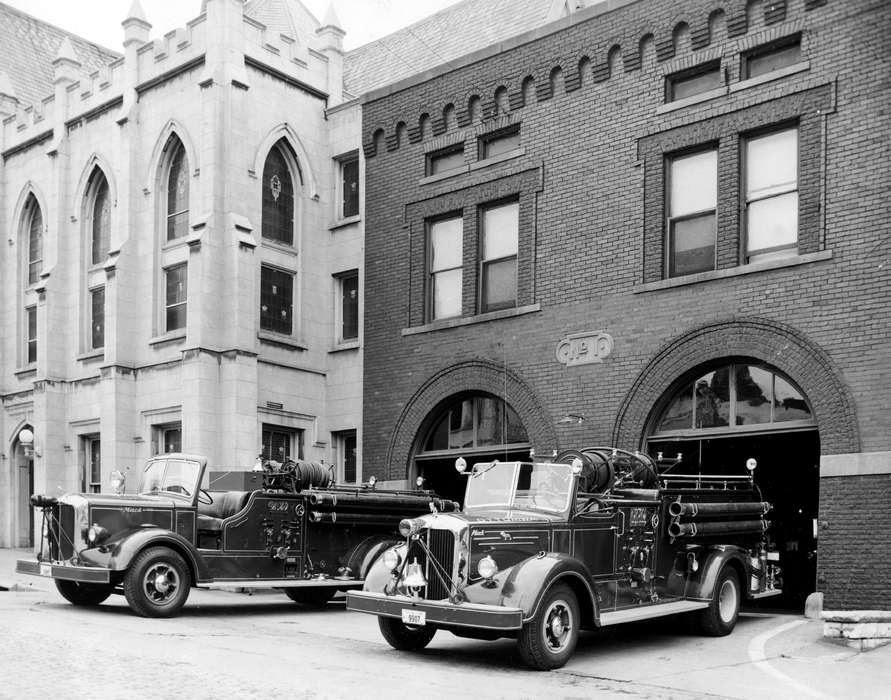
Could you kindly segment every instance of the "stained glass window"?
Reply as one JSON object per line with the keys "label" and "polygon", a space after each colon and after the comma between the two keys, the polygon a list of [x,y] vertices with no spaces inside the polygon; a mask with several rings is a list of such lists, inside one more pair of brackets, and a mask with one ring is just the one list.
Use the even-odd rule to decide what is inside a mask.
{"label": "stained glass window", "polygon": [[92,221],[91,230],[91,264],[97,264],[103,261],[108,252],[110,241],[110,211],[111,205],[109,189],[107,181],[103,174],[97,169],[94,174],[94,181],[91,217]]}
{"label": "stained glass window", "polygon": [[293,324],[293,288],[294,274],[264,266],[261,269],[261,297],[260,320],[261,329],[288,335],[292,334]]}
{"label": "stained glass window", "polygon": [[28,214],[27,232],[28,236],[28,284],[35,284],[38,280],[42,271],[43,253],[43,223],[42,212],[36,198],[31,194],[28,199],[26,206]]}
{"label": "stained glass window", "polygon": [[284,150],[287,146],[282,140],[270,150],[265,163],[263,177],[262,208],[262,237],[287,245],[294,245],[294,189],[292,176]]}
{"label": "stained glass window", "polygon": [[189,222],[189,186],[188,163],[184,147],[178,139],[172,137],[170,147],[172,151],[167,182],[167,241],[183,237],[188,234]]}

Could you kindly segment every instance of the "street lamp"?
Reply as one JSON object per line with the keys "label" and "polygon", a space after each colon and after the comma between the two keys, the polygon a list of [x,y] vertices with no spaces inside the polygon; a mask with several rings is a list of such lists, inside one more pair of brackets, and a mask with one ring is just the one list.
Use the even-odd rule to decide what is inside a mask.
{"label": "street lamp", "polygon": [[30,458],[35,455],[34,442],[34,435],[32,430],[28,428],[23,428],[18,435],[18,439],[23,448],[25,457]]}

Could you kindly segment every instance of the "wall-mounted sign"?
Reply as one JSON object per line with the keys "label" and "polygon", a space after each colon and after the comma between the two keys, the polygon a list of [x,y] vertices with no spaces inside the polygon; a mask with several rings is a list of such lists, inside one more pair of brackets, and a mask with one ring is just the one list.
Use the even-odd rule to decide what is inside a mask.
{"label": "wall-mounted sign", "polygon": [[556,349],[556,357],[559,362],[567,366],[571,366],[592,363],[600,363],[610,354],[613,348],[613,339],[608,333],[600,331],[580,333],[568,336],[559,342]]}

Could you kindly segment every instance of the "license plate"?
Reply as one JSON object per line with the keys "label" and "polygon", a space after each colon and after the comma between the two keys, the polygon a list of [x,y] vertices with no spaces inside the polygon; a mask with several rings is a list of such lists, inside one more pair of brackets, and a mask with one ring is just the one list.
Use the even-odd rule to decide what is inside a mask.
{"label": "license plate", "polygon": [[410,625],[422,626],[426,624],[426,613],[425,611],[410,609],[401,609],[403,623]]}
{"label": "license plate", "polygon": [[40,566],[40,576],[51,577],[52,573],[51,565],[42,563]]}

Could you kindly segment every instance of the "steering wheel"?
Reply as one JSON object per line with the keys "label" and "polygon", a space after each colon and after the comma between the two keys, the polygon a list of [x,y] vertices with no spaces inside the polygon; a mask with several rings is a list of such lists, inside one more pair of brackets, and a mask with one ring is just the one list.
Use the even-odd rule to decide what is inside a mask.
{"label": "steering wheel", "polygon": [[213,504],[213,498],[207,490],[200,488],[198,494],[197,502],[207,505]]}

